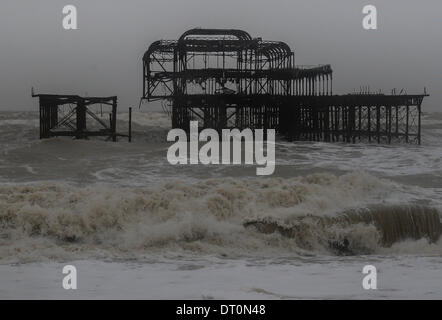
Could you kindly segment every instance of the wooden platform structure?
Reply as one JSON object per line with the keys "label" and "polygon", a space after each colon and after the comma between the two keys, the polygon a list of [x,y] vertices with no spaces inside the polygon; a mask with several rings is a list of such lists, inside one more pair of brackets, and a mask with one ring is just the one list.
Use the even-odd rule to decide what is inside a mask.
{"label": "wooden platform structure", "polygon": [[[80,139],[86,139],[93,136],[99,136],[106,137],[107,140],[117,141],[117,136],[128,136],[130,141],[131,134],[129,129],[129,135],[118,134],[116,129],[117,113],[117,96],[107,97],[83,97],[76,95],[35,94],[33,92],[31,96],[39,98],[40,123],[40,139],[61,136],[71,136]],[[91,109],[95,105],[99,105],[101,113],[101,117]],[[109,112],[109,121],[103,120],[103,108]],[[87,119],[94,122],[97,128],[93,129],[88,126]]]}
{"label": "wooden platform structure", "polygon": [[171,113],[172,127],[188,131],[190,120],[198,120],[201,128],[213,128],[219,130],[226,128],[274,129],[289,140],[339,141],[351,142],[362,141],[384,143],[398,142],[421,143],[421,105],[426,93],[414,95],[405,94],[395,95],[374,94],[365,92],[359,94],[333,95],[333,72],[330,65],[300,66],[295,64],[295,55],[286,43],[278,41],[266,41],[259,38],[252,38],[246,31],[230,29],[190,29],[177,40],[162,40],[152,43],[143,57],[143,93],[141,100],[153,101],[162,100],[165,108]]}

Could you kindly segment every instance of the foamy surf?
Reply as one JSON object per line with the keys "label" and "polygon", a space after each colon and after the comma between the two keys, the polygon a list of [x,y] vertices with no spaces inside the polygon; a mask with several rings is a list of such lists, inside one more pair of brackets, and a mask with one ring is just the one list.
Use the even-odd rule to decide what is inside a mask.
{"label": "foamy surf", "polygon": [[379,248],[388,248],[396,243],[407,240],[416,240],[425,239],[427,243],[438,243],[442,230],[439,213],[436,209],[424,206],[410,205],[384,205],[356,209],[333,216],[324,216],[320,217],[311,215],[300,217],[292,221],[280,221],[272,219],[266,219],[259,221],[246,222],[245,227],[253,227],[260,232],[268,234],[277,232],[286,237],[293,239],[301,247],[308,249],[314,248],[314,244],[319,244],[323,247],[327,247],[333,252],[339,255],[373,254],[377,252]]}
{"label": "foamy surf", "polygon": [[379,206],[378,202],[385,202],[388,195],[399,191],[399,185],[363,172],[353,172],[338,176],[327,174],[316,174],[295,178],[244,178],[238,179],[226,178],[201,180],[193,183],[171,182],[151,187],[122,188],[95,184],[83,188],[61,183],[40,183],[29,185],[0,185],[0,259],[1,263],[37,261],[50,259],[67,260],[88,258],[103,259],[140,259],[159,254],[212,254],[231,257],[244,256],[262,256],[311,254],[352,255],[394,252],[394,246],[402,241],[423,241],[442,254],[442,247],[439,240],[441,230],[439,213],[434,208],[409,204],[385,203]]}

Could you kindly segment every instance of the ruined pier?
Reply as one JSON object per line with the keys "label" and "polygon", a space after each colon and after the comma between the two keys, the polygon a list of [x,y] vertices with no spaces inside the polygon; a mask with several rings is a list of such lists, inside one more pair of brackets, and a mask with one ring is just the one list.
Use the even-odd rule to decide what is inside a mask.
{"label": "ruined pier", "polygon": [[[117,136],[121,136],[128,137],[131,141],[131,127],[129,122],[129,131],[128,135],[117,133],[116,125],[117,121],[117,97],[83,97],[76,95],[36,94],[32,93],[32,97],[39,98],[40,139],[43,139],[60,136],[70,136],[79,139],[85,139],[99,136],[104,137],[108,140],[117,141]],[[108,114],[108,120],[102,116]],[[94,107],[99,107],[99,111],[94,109]],[[129,108],[129,116],[131,113],[131,108]]]}
{"label": "ruined pier", "polygon": [[295,54],[285,42],[269,41],[251,37],[246,31],[229,29],[193,29],[186,32],[177,40],[162,40],[152,43],[143,57],[143,93],[141,100],[153,101],[162,100],[164,106],[171,113],[172,127],[188,131],[190,120],[198,120],[201,128],[211,128],[219,130],[226,128],[274,129],[288,140],[333,141],[354,142],[361,141],[382,143],[403,142],[421,144],[421,105],[426,93],[416,95],[367,93],[339,95],[333,94],[333,72],[330,65],[300,66],[295,64]]}

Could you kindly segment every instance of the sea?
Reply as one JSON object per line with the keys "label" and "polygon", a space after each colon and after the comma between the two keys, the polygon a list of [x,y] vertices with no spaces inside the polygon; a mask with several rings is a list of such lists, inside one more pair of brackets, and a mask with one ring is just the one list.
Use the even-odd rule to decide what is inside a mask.
{"label": "sea", "polygon": [[[442,113],[425,113],[422,118],[422,145],[392,144],[301,142],[276,141],[275,173],[269,176],[257,176],[255,165],[171,165],[166,157],[170,143],[165,140],[172,123],[166,112],[136,110],[132,117],[133,142],[121,136],[116,143],[97,138],[79,141],[68,137],[39,140],[38,112],[0,111],[0,299],[442,299]],[[65,290],[63,269],[67,264],[76,267],[77,290]],[[363,287],[366,265],[375,266],[377,289]],[[117,129],[126,134],[128,113],[118,113]]]}

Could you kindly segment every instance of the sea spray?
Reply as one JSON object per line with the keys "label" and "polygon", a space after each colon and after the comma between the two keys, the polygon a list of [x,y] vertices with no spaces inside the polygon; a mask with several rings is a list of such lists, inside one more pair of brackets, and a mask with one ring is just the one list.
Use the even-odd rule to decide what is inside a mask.
{"label": "sea spray", "polygon": [[245,228],[254,227],[257,231],[268,234],[277,232],[286,237],[294,239],[299,246],[311,249],[310,241],[318,241],[338,254],[349,254],[374,253],[378,246],[389,247],[397,242],[409,239],[416,240],[426,238],[430,244],[438,241],[442,232],[442,225],[440,221],[440,216],[437,210],[431,207],[415,205],[376,205],[371,207],[353,209],[334,216],[315,216],[309,215],[288,221],[279,221],[275,219],[263,219],[259,221],[249,221],[244,224]]}
{"label": "sea spray", "polygon": [[[70,259],[87,257],[104,258],[129,258],[136,259],[154,254],[179,253],[215,254],[225,256],[301,254],[306,251],[317,253],[357,254],[374,253],[384,246],[406,238],[426,237],[435,242],[438,234],[437,212],[430,208],[422,209],[425,216],[422,220],[419,211],[408,214],[394,203],[374,212],[372,204],[401,187],[393,183],[362,172],[353,172],[338,176],[327,174],[316,174],[293,178],[225,178],[201,180],[193,183],[170,182],[151,187],[135,188],[112,187],[96,184],[84,188],[62,183],[37,183],[30,185],[0,185],[0,261],[25,261],[47,259]],[[258,228],[251,228],[251,222],[273,222],[276,232],[263,232]],[[392,213],[396,217],[393,224],[388,224],[380,217]],[[414,227],[393,227],[401,221],[402,217],[408,219],[406,223]],[[412,221],[420,221],[415,226]]]}

